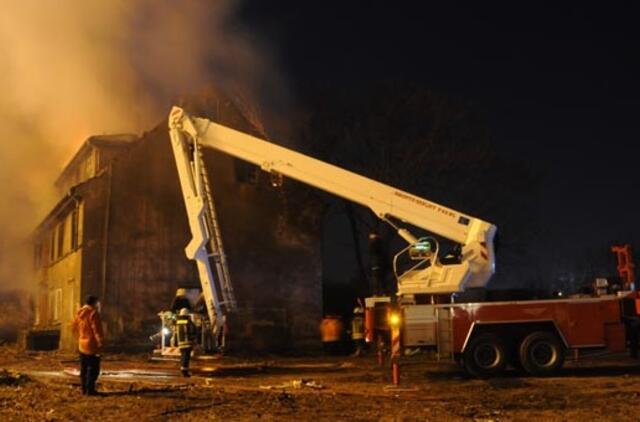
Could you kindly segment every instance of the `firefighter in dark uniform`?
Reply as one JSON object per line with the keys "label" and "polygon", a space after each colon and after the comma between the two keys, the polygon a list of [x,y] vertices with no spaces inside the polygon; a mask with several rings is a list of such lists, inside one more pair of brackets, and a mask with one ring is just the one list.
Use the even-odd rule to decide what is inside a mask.
{"label": "firefighter in dark uniform", "polygon": [[171,311],[176,315],[182,308],[186,308],[191,311],[191,304],[189,300],[186,295],[186,288],[178,288],[175,296],[172,302],[171,307]]}
{"label": "firefighter in dark uniform", "polygon": [[364,330],[364,310],[359,303],[355,308],[353,312],[353,316],[351,322],[351,337],[353,341],[354,345],[354,356],[357,357],[361,355],[364,351],[364,337],[365,339]]}
{"label": "firefighter in dark uniform", "polygon": [[189,366],[193,344],[196,334],[196,328],[190,318],[189,309],[182,307],[176,320],[176,334],[178,346],[181,354],[181,372],[184,377],[189,377],[190,375]]}
{"label": "firefighter in dark uniform", "polygon": [[371,287],[374,294],[379,295],[386,294],[389,286],[386,285],[386,276],[388,272],[388,252],[385,244],[382,238],[376,233],[370,233],[368,238],[369,248],[370,270],[372,285]]}

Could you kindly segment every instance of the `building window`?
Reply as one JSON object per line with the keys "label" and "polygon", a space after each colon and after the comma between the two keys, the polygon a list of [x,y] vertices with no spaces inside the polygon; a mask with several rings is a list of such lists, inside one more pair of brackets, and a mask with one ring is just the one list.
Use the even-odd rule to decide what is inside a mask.
{"label": "building window", "polygon": [[44,293],[40,293],[38,297],[38,303],[35,308],[35,312],[34,325],[38,326],[46,322],[47,308],[47,296],[46,292]]}
{"label": "building window", "polygon": [[64,254],[64,244],[65,224],[66,220],[63,220],[58,224],[57,229],[58,238],[57,241],[57,258],[61,258]]}
{"label": "building window", "polygon": [[62,305],[62,288],[57,288],[59,289],[54,289],[50,291],[49,296],[49,301],[50,321],[55,323],[60,321],[60,313]]}
{"label": "building window", "polygon": [[84,239],[83,237],[84,221],[84,201],[83,201],[81,202],[80,202],[77,208],[77,221],[78,243],[79,247],[82,247]]}
{"label": "building window", "polygon": [[49,236],[49,262],[54,262],[56,259],[56,228],[53,228]]}
{"label": "building window", "polygon": [[65,256],[73,251],[73,232],[72,234],[73,228],[73,212],[70,212],[63,221],[63,239],[62,244],[63,242],[62,256]]}
{"label": "building window", "polygon": [[77,250],[80,244],[79,227],[79,206],[73,210],[71,218],[71,247],[73,251]]}
{"label": "building window", "polygon": [[96,173],[96,154],[93,148],[86,159],[84,163],[84,175],[83,180],[86,180],[95,177]]}

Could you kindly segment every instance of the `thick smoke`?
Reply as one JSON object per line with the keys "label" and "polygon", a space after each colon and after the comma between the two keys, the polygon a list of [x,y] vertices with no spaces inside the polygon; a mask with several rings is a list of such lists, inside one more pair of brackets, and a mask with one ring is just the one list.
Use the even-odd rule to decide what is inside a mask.
{"label": "thick smoke", "polygon": [[140,132],[156,125],[168,111],[170,104],[180,96],[192,94],[210,82],[223,89],[255,93],[265,78],[272,80],[275,74],[264,55],[265,48],[237,29],[233,18],[239,5],[236,1],[100,0],[0,0],[0,52],[0,161],[0,289],[24,286],[30,281],[31,257],[28,236],[58,198],[52,190],[53,182],[65,163],[89,135],[107,133]]}

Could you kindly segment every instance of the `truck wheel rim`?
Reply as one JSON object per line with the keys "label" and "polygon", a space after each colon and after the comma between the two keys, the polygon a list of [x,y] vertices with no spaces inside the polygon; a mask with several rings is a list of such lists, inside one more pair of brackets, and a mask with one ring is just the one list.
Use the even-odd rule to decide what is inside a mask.
{"label": "truck wheel rim", "polygon": [[540,342],[532,345],[531,349],[530,356],[536,365],[542,367],[548,367],[553,365],[557,359],[557,352],[555,348],[550,344],[546,342]]}
{"label": "truck wheel rim", "polygon": [[498,349],[493,345],[489,344],[482,344],[475,348],[474,353],[474,359],[477,365],[482,368],[487,369],[493,368],[499,363],[500,357],[500,353]]}

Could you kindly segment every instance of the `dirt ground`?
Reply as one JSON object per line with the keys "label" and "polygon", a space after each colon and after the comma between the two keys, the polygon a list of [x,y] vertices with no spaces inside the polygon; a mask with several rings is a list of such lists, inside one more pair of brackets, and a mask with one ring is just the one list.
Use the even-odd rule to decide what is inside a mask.
{"label": "dirt ground", "polygon": [[170,361],[151,361],[148,356],[106,355],[103,359],[103,370],[98,387],[102,394],[98,397],[81,396],[77,375],[78,362],[71,356],[51,352],[26,353],[7,346],[0,348],[0,367],[9,372],[0,372],[0,421],[73,421],[96,420],[110,421],[257,420],[275,421],[328,420],[369,421],[475,420],[480,421],[539,420],[567,421],[584,420],[638,420],[640,412],[640,364],[625,357],[569,362],[561,376],[550,378],[523,377],[513,372],[492,380],[468,379],[455,365],[435,362],[423,356],[406,357],[402,364],[400,389],[389,388],[389,368],[380,368],[373,357],[268,358],[246,360],[230,357],[194,362],[194,377],[185,379],[178,376],[177,363]]}

